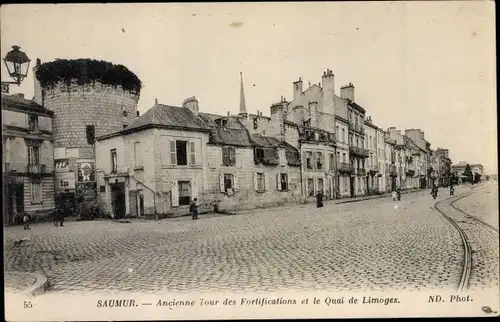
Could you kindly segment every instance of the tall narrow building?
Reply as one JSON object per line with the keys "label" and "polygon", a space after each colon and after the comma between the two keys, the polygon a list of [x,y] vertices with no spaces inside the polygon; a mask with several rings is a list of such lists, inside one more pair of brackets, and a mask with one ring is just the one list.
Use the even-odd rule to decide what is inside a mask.
{"label": "tall narrow building", "polygon": [[242,75],[242,72],[240,72],[240,104],[239,115],[244,116],[248,115],[247,114],[245,98],[244,91]]}

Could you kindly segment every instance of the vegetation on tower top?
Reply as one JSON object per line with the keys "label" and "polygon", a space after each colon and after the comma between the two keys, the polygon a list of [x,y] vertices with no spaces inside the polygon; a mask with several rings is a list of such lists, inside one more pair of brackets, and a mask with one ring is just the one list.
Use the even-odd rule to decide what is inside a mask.
{"label": "vegetation on tower top", "polygon": [[140,94],[142,84],[139,78],[132,72],[123,65],[115,65],[109,62],[91,59],[57,59],[54,61],[45,63],[39,66],[36,72],[36,77],[42,88],[53,88],[62,82],[70,85],[74,80],[79,85],[92,85],[98,82],[104,85],[109,85],[115,87],[120,87],[124,90],[136,95]]}

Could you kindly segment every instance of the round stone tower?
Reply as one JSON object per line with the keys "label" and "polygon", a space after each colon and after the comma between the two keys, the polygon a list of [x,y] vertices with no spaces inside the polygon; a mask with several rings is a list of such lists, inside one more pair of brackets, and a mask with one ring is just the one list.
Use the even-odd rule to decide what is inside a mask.
{"label": "round stone tower", "polygon": [[95,200],[98,188],[96,184],[94,138],[119,131],[125,127],[137,117],[137,105],[142,85],[138,77],[124,66],[102,61],[87,59],[79,59],[73,60],[59,59],[52,62],[42,64],[39,59],[34,69],[35,81],[35,96],[34,100],[39,102],[46,108],[54,112],[53,127],[56,195],[62,197],[62,201],[72,199],[69,204],[77,205],[79,200]]}

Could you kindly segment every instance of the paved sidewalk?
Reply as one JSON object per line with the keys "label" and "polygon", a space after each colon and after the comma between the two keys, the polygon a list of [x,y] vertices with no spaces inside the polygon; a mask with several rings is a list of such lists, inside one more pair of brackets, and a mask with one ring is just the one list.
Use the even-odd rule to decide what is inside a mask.
{"label": "paved sidewalk", "polygon": [[4,278],[5,292],[13,294],[23,294],[27,296],[37,295],[44,292],[48,287],[48,280],[43,274],[39,273],[34,273],[11,271],[4,271]]}

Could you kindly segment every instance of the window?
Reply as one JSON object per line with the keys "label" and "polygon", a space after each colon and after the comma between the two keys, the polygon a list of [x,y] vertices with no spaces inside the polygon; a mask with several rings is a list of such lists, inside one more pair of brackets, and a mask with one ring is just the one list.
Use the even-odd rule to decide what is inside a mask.
{"label": "window", "polygon": [[285,173],[281,173],[278,175],[278,179],[277,186],[279,191],[287,191],[288,189],[288,175]]}
{"label": "window", "polygon": [[345,129],[343,127],[342,129],[342,142],[345,143],[346,143]]}
{"label": "window", "polygon": [[346,163],[346,153],[343,153],[343,155],[342,162],[345,163]]}
{"label": "window", "polygon": [[350,145],[353,145],[353,136],[351,135],[349,135],[349,141]]}
{"label": "window", "polygon": [[33,203],[40,203],[42,200],[42,191],[41,182],[31,182],[31,198]]}
{"label": "window", "polygon": [[105,186],[103,185],[101,186],[100,187],[100,192],[103,193],[106,191]]}
{"label": "window", "polygon": [[29,146],[28,149],[28,163],[31,164],[36,165],[40,164],[40,150],[39,146]]}
{"label": "window", "polygon": [[180,181],[178,182],[179,196],[179,205],[181,206],[185,205],[189,205],[191,200],[191,185],[189,181]]}
{"label": "window", "polygon": [[223,158],[223,165],[228,166],[234,166],[236,162],[235,157],[235,148],[233,147],[224,147],[222,148]]}
{"label": "window", "polygon": [[111,156],[111,173],[116,173],[117,171],[117,153],[116,149],[112,149],[110,152]]}
{"label": "window", "polygon": [[134,142],[134,153],[135,169],[138,169],[143,167],[142,160],[142,154],[140,142]]}
{"label": "window", "polygon": [[260,162],[261,161],[264,159],[264,150],[261,148],[256,148],[255,150],[255,154],[256,160]]}
{"label": "window", "polygon": [[265,177],[264,173],[257,173],[256,175],[257,187],[257,191],[265,191]]}
{"label": "window", "polygon": [[194,165],[196,163],[195,150],[195,144],[194,142],[190,142],[189,144],[190,148],[189,153],[190,151],[190,163]]}
{"label": "window", "polygon": [[174,165],[187,165],[188,163],[188,142],[186,141],[171,141],[170,144],[170,148],[171,164]]}
{"label": "window", "polygon": [[337,137],[341,137],[340,136],[339,126],[336,126],[336,132],[335,132]]}
{"label": "window", "polygon": [[322,192],[322,194],[324,189],[323,184],[323,180],[322,178],[318,178],[317,180],[318,184],[318,191]]}
{"label": "window", "polygon": [[224,189],[226,193],[228,190],[229,189],[234,189],[234,175],[232,174],[224,174]]}
{"label": "window", "polygon": [[258,122],[256,118],[254,118],[253,121],[253,129],[258,129]]}
{"label": "window", "polygon": [[321,170],[323,169],[323,154],[321,152],[317,152],[317,163],[316,161],[317,166],[316,169]]}
{"label": "window", "polygon": [[356,136],[356,147],[359,147],[359,140]]}
{"label": "window", "polygon": [[330,153],[329,158],[329,168],[330,170],[334,170],[335,157],[333,153]]}
{"label": "window", "polygon": [[309,169],[313,169],[312,164],[312,152],[306,152],[306,168]]}
{"label": "window", "polygon": [[307,181],[307,186],[308,196],[313,196],[315,195],[314,188],[314,179],[312,178],[308,178]]}
{"label": "window", "polygon": [[31,132],[38,132],[39,127],[38,126],[38,117],[39,116],[30,114],[28,117],[28,130]]}

